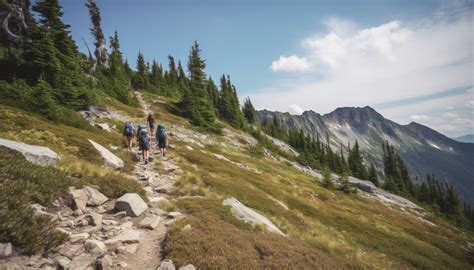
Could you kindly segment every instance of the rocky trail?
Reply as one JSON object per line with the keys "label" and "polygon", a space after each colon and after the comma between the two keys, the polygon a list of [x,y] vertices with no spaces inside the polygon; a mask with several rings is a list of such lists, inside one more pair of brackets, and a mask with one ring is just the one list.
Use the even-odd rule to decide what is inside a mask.
{"label": "rocky trail", "polygon": [[[7,258],[0,261],[0,269],[134,269],[175,269],[174,265],[170,260],[166,260],[162,251],[162,246],[169,227],[175,220],[184,216],[179,212],[167,212],[161,209],[160,205],[168,203],[176,198],[169,194],[179,174],[183,173],[171,154],[164,157],[159,155],[155,142],[151,142],[150,161],[146,164],[141,158],[141,154],[136,145],[131,151],[136,161],[133,172],[129,176],[141,184],[146,192],[149,200],[147,203],[137,193],[128,193],[117,199],[108,198],[92,186],[86,186],[81,189],[70,188],[68,197],[70,201],[57,201],[54,207],[47,208],[37,204],[33,205],[37,213],[49,215],[60,222],[57,229],[69,235],[69,240],[57,249],[47,255],[23,256],[10,256],[12,247],[8,246],[0,255]],[[149,106],[144,101],[141,95],[137,94],[142,105],[144,114],[148,114]],[[195,268],[191,264],[180,268],[190,270]]]}

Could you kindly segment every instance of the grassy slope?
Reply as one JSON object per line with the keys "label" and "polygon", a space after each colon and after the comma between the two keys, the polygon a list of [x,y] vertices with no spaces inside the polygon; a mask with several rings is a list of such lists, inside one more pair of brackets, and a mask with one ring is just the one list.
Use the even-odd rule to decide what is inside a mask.
{"label": "grassy slope", "polygon": [[[187,149],[184,144],[171,138],[171,142],[178,148],[173,153],[186,173],[177,184],[178,193],[190,195],[205,195],[204,199],[181,200],[177,206],[190,214],[187,218],[176,223],[168,238],[166,249],[168,256],[179,264],[190,262],[199,267],[220,268],[235,266],[254,268],[271,268],[277,265],[284,267],[311,268],[325,266],[329,268],[350,266],[364,268],[444,268],[467,269],[473,267],[469,263],[470,254],[464,249],[468,241],[473,241],[472,234],[460,230],[435,217],[426,217],[438,225],[434,227],[421,222],[414,216],[394,207],[390,208],[378,202],[355,195],[324,189],[318,181],[288,165],[264,157],[253,149],[217,146],[207,146],[204,153],[192,144],[193,150]],[[232,217],[226,207],[222,206],[222,199],[233,196],[246,205],[264,214],[291,237],[285,239],[263,231],[259,228],[251,228]],[[169,125],[178,121],[185,125],[183,120],[167,112],[166,108],[156,103],[152,110],[159,112],[160,120]],[[244,169],[213,157],[212,153],[221,154],[234,161],[247,164],[261,172],[257,173]],[[189,231],[180,229],[188,223],[194,228]],[[286,210],[273,199],[281,201],[291,209]],[[224,137],[212,136],[213,140],[226,142]]]}
{"label": "grassy slope", "polygon": [[[468,254],[464,247],[467,241],[473,242],[473,237],[433,217],[428,218],[439,225],[434,227],[424,224],[411,215],[364,198],[322,188],[317,180],[296,170],[289,165],[271,160],[254,148],[245,147],[238,149],[234,147],[208,146],[203,153],[196,145],[191,145],[195,150],[189,150],[180,142],[171,137],[169,141],[177,147],[173,153],[186,174],[178,181],[176,193],[182,195],[202,195],[204,199],[183,199],[175,205],[190,215],[175,224],[167,237],[166,246],[167,255],[179,265],[192,263],[199,268],[273,268],[277,267],[300,268],[444,268],[469,269]],[[60,168],[68,172],[78,172],[89,176],[98,175],[97,181],[102,190],[110,195],[117,195],[121,192],[115,188],[117,181],[122,182],[123,176],[102,168],[97,153],[85,139],[90,138],[106,146],[112,144],[121,146],[121,135],[97,130],[85,131],[53,124],[19,110],[7,107],[0,107],[0,136],[50,147],[61,155]],[[253,228],[235,219],[227,207],[222,206],[222,198],[233,196],[246,205],[255,209],[269,218],[281,229],[290,235],[287,239],[267,232],[258,227]],[[179,124],[191,129],[185,120],[171,113],[173,105],[156,103],[152,108],[157,114],[158,119],[169,127],[173,124]],[[247,164],[262,173],[257,173],[244,169],[213,157],[211,153],[219,153],[234,161]],[[134,117],[140,116],[139,110],[120,104],[109,104]],[[133,161],[121,149],[115,153],[124,158],[130,168]],[[213,135],[211,139],[227,143],[226,137]],[[290,210],[285,210],[275,199],[287,205]],[[193,225],[191,230],[181,230],[187,224]]]}

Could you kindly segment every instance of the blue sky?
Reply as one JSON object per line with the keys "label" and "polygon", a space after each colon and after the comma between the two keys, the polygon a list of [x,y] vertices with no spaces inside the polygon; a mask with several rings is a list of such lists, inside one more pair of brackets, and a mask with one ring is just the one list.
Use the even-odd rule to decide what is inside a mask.
{"label": "blue sky", "polygon": [[[102,14],[102,26],[106,36],[111,36],[116,29],[121,39],[122,51],[133,66],[138,52],[142,51],[148,60],[156,59],[166,65],[166,56],[171,54],[185,63],[190,46],[195,39],[200,43],[208,66],[207,72],[215,78],[225,73],[230,75],[241,97],[250,96],[257,107],[297,113],[302,109],[326,113],[340,106],[373,106],[385,116],[401,123],[407,123],[413,120],[426,124],[449,135],[457,135],[472,132],[473,122],[472,107],[469,102],[473,97],[472,89],[472,2],[431,0],[415,1],[383,1],[377,0],[355,1],[249,1],[205,1],[181,0],[167,1],[145,0],[140,1],[112,0],[96,0]],[[88,14],[83,1],[60,1],[64,9],[64,21],[71,25],[72,34],[80,49],[85,52],[82,37],[92,44]],[[401,71],[404,66],[413,67],[410,72],[424,74],[418,79]],[[443,39],[449,39],[457,43],[468,43],[463,46],[454,46]],[[391,79],[380,69],[395,74]],[[429,60],[438,55],[443,55],[439,61]],[[390,85],[389,89],[382,85],[385,80]],[[451,120],[441,115],[451,113]],[[432,78],[447,78],[438,82]],[[417,104],[424,104],[425,110],[421,109]],[[453,119],[461,120],[456,126]],[[417,55],[422,57],[411,62]],[[464,30],[466,40],[461,38]],[[422,49],[428,44],[430,49]],[[408,81],[399,85],[398,81]],[[433,46],[429,45],[432,36]]]}

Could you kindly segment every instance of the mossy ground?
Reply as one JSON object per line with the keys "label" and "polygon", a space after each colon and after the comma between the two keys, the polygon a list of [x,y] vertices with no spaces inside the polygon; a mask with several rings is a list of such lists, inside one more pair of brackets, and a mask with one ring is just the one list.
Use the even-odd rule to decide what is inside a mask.
{"label": "mossy ground", "polygon": [[[168,211],[180,210],[187,213],[186,217],[176,222],[168,234],[165,246],[165,254],[179,265],[192,263],[198,268],[244,268],[249,269],[272,268],[296,268],[303,269],[326,268],[371,268],[472,269],[472,255],[466,248],[468,242],[474,242],[472,232],[461,230],[434,216],[424,217],[438,225],[432,226],[422,222],[415,216],[396,207],[389,207],[377,201],[341,191],[324,189],[318,180],[293,168],[290,164],[275,161],[264,156],[261,147],[236,147],[226,143],[226,137],[219,135],[211,135],[211,139],[225,144],[207,146],[204,150],[193,144],[194,151],[187,149],[183,143],[170,136],[170,142],[177,148],[170,153],[184,172],[175,185],[174,195],[199,195],[202,199],[184,199],[161,207]],[[4,123],[0,129],[0,136],[50,147],[61,155],[60,170],[67,172],[81,172],[85,179],[95,179],[106,184],[99,185],[108,196],[117,196],[126,190],[142,191],[121,173],[112,172],[101,167],[97,152],[85,139],[90,138],[104,145],[117,145],[120,149],[114,152],[124,158],[123,143],[120,133],[109,133],[99,130],[84,130],[53,124],[38,117],[33,117],[22,111],[2,106],[0,110],[0,121]],[[234,218],[228,208],[222,205],[222,200],[232,196],[267,217],[289,236],[283,237],[270,233],[259,227],[254,228]],[[150,109],[157,115],[158,121],[164,123],[169,129],[173,123],[193,129],[186,120],[174,114],[175,110],[172,100],[153,103]],[[113,104],[122,112],[132,113],[134,117],[144,117],[136,109],[120,104]],[[241,168],[224,160],[215,159],[214,153],[223,155],[233,161],[248,165],[251,169]],[[146,94],[145,99],[150,102],[159,98]],[[187,224],[192,224],[192,230],[181,230]],[[126,164],[133,164],[133,159],[125,157]],[[242,144],[246,141],[242,138],[236,140]],[[288,206],[287,210],[281,204]]]}
{"label": "mossy ground", "polygon": [[[473,254],[466,251],[467,242],[474,240],[472,232],[463,231],[428,213],[426,218],[438,225],[431,226],[421,221],[415,216],[397,207],[385,205],[377,201],[354,194],[323,188],[319,180],[297,170],[291,164],[278,162],[264,156],[260,147],[237,148],[229,144],[208,146],[202,151],[197,145],[191,145],[195,150],[187,150],[184,143],[170,138],[171,143],[177,148],[172,153],[185,173],[176,185],[176,195],[199,195],[205,198],[183,200],[176,206],[188,213],[187,217],[176,223],[166,239],[166,255],[178,263],[191,263],[200,268],[223,268],[242,267],[251,269],[270,268],[299,268],[303,269],[326,268],[380,268],[471,269],[473,263],[468,260]],[[271,234],[259,228],[252,228],[234,218],[227,207],[222,206],[222,200],[232,195],[247,206],[255,209],[266,216],[290,237],[284,238]],[[152,109],[159,112],[160,118],[167,126],[175,122],[190,128],[186,121],[169,112],[166,106],[155,103]],[[215,159],[214,153],[223,155],[233,161],[245,164],[256,170],[240,168],[224,160]],[[211,135],[212,140],[225,143],[223,136]],[[192,224],[192,230],[181,230],[187,224]],[[288,206],[288,210],[281,206],[276,200]],[[268,253],[261,246],[268,248]],[[239,139],[240,144],[246,140]]]}

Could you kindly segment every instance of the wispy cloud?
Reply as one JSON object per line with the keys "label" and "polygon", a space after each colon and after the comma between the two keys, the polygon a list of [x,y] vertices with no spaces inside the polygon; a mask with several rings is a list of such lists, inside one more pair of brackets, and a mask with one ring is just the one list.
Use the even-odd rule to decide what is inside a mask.
{"label": "wispy cloud", "polygon": [[[281,56],[272,63],[271,69],[275,71],[292,71],[294,76],[287,74],[274,84],[255,93],[251,98],[258,107],[285,111],[291,103],[297,104],[306,109],[312,109],[322,113],[328,112],[340,106],[360,106],[381,104],[428,96],[439,97],[435,95],[447,90],[474,85],[472,72],[474,40],[472,21],[473,10],[469,7],[450,13],[445,9],[431,17],[409,22],[395,20],[376,26],[365,28],[358,28],[356,23],[341,19],[332,18],[323,22],[328,32],[313,35],[301,40],[301,48],[305,51],[301,55]],[[474,106],[474,99],[471,97],[451,106],[456,107],[465,106],[465,108]],[[404,114],[404,121],[410,120],[409,115],[420,115],[427,111],[417,113]],[[385,116],[389,118],[396,116],[391,114],[396,108],[387,109]],[[438,104],[442,109],[448,105]],[[402,108],[404,103],[397,105]],[[305,76],[298,75],[305,72]]]}

